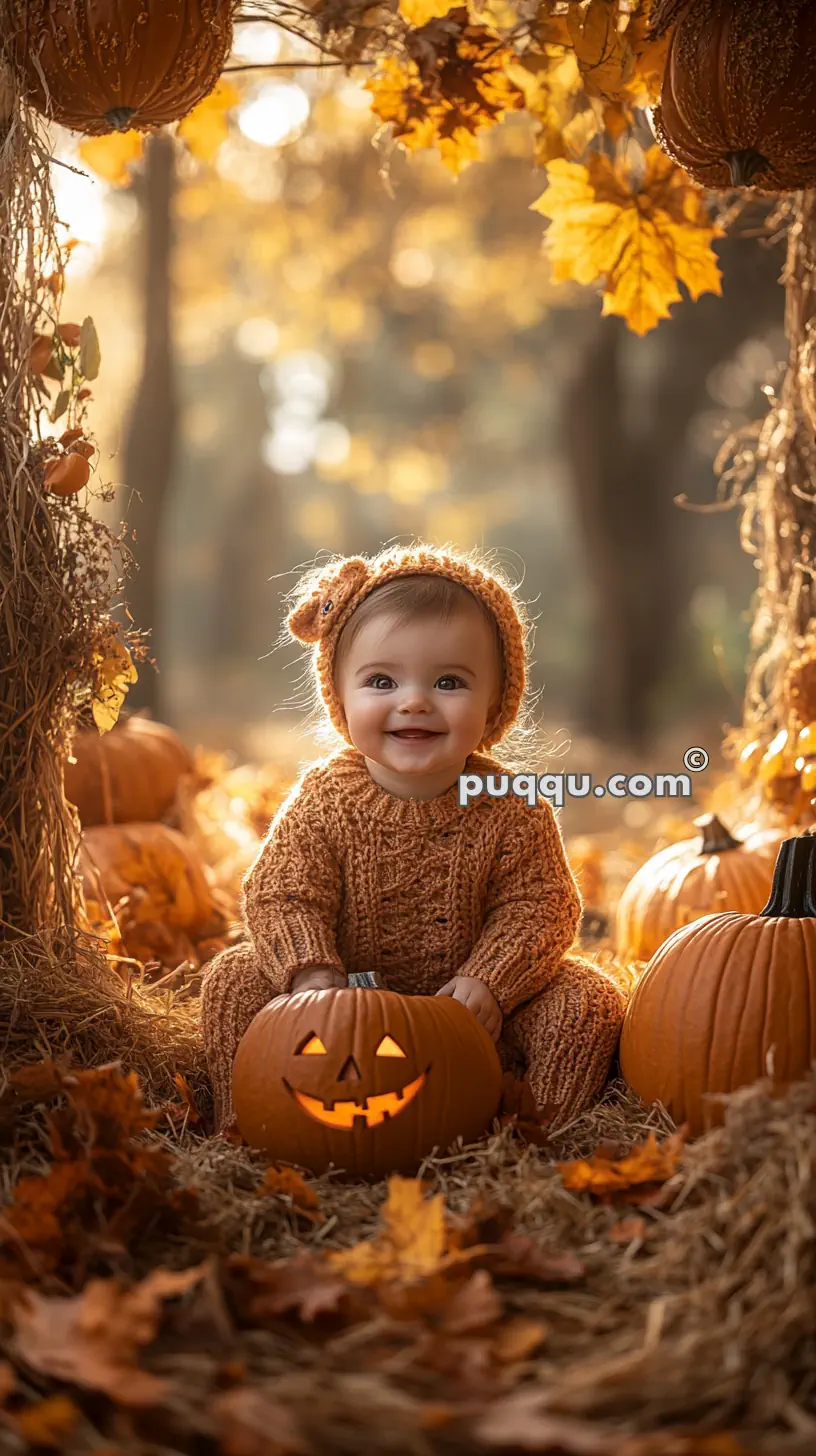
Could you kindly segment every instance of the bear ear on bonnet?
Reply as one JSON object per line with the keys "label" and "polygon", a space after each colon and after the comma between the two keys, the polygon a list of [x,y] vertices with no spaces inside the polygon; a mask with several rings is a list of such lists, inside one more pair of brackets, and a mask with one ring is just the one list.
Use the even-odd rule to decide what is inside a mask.
{"label": "bear ear on bonnet", "polygon": [[346,560],[338,567],[321,575],[312,591],[294,607],[287,618],[287,626],[292,636],[302,642],[315,643],[321,640],[331,632],[340,612],[369,578],[369,566],[360,556]]}

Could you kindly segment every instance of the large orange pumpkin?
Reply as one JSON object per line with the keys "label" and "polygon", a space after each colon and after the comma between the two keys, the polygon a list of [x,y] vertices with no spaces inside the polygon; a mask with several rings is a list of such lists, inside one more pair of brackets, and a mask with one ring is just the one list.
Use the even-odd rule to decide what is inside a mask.
{"label": "large orange pumpkin", "polygon": [[811,829],[781,844],[769,900],[759,914],[726,913],[709,916],[679,930],[657,951],[636,985],[626,1010],[619,1054],[624,1077],[646,1103],[661,1100],[677,1123],[687,1122],[694,1136],[723,1120],[723,1105],[707,1099],[710,1094],[730,1092],[772,1073],[777,1084],[805,1078],[816,1056],[816,834]]}
{"label": "large orange pumpkin", "polygon": [[8,0],[13,30],[8,39],[8,52],[32,103],[46,115],[70,129],[93,135],[132,128],[145,130],[176,121],[186,115],[215,86],[232,43],[233,0]]}
{"label": "large orange pumpkin", "polygon": [[169,726],[137,716],[118,722],[112,730],[101,735],[94,728],[77,733],[71,752],[74,761],[64,763],[64,784],[66,799],[76,806],[83,828],[101,824],[153,821],[161,818],[173,804],[181,776],[196,774],[193,758],[180,737]]}
{"label": "large orange pumpkin", "polygon": [[661,850],[641,866],[622,893],[617,908],[617,948],[623,959],[648,960],[673,931],[716,910],[757,911],[763,906],[769,893],[781,833],[763,831],[744,841],[733,836],[715,814],[706,814],[693,821],[701,832],[699,839],[679,841]]}
{"label": "large orange pumpkin", "polygon": [[654,132],[664,150],[704,187],[721,188],[751,185],[772,193],[816,186],[816,7],[811,0],[685,0],[685,4],[661,6],[667,21],[678,16],[670,40],[660,102],[652,116]]}
{"label": "large orange pumpkin", "polygon": [[304,992],[274,999],[254,1019],[239,1044],[233,1070],[233,1098],[238,1126],[248,1144],[320,1174],[332,1164],[354,1177],[382,1177],[394,1172],[412,1173],[435,1146],[444,1150],[460,1135],[467,1143],[481,1136],[498,1111],[503,1075],[491,1036],[465,1007],[448,997],[406,996],[383,990],[350,988]]}
{"label": "large orange pumpkin", "polygon": [[126,908],[117,912],[128,953],[146,961],[154,956],[162,960],[187,958],[198,961],[193,944],[199,939],[219,935],[225,928],[224,917],[215,902],[202,862],[183,836],[167,826],[156,823],[130,823],[126,825],[100,825],[83,831],[79,862],[85,900],[99,907],[104,918],[127,896]]}
{"label": "large orange pumpkin", "polygon": [[213,900],[203,865],[183,836],[166,825],[154,823],[132,823],[125,825],[98,826],[83,832],[80,854],[81,871],[91,897],[104,904],[106,899],[113,905],[137,886],[149,892],[151,914],[160,914],[171,924],[200,934],[209,929],[213,916]]}

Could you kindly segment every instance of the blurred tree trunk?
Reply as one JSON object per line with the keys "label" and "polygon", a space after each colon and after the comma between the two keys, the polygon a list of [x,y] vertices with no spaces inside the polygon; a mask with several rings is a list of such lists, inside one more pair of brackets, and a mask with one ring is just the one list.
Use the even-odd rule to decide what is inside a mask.
{"label": "blurred tree trunk", "polygon": [[[161,655],[159,553],[162,523],[176,457],[178,410],[172,317],[172,263],[174,236],[173,205],[175,188],[174,141],[169,135],[157,133],[147,143],[141,193],[144,247],[144,338],[142,370],[128,426],[124,450],[124,476],[127,489],[125,516],[133,535],[132,549],[139,570],[127,584],[127,604],[137,629],[151,629],[151,653]],[[144,662],[126,700],[128,708],[149,708],[155,717],[161,716],[161,690],[156,668]]]}
{"label": "blurred tree trunk", "polygon": [[[653,482],[633,469],[631,444],[625,429],[622,361],[625,326],[617,317],[599,319],[565,399],[565,438],[573,470],[573,489],[586,556],[587,578],[594,601],[593,648],[588,686],[577,716],[604,740],[633,746],[643,738],[646,695],[651,680],[647,664],[656,639],[665,640],[667,626],[676,616],[670,549],[666,540]],[[643,604],[652,581],[648,558],[662,562],[661,592],[643,627]],[[644,560],[643,534],[651,529],[650,551]]]}
{"label": "blurred tree trunk", "polygon": [[621,319],[599,316],[579,368],[565,395],[565,446],[572,466],[574,496],[585,547],[589,588],[594,596],[594,656],[578,717],[583,727],[608,741],[639,752],[649,734],[649,700],[678,646],[679,630],[686,604],[688,517],[675,503],[689,422],[707,402],[707,379],[712,367],[730,357],[741,341],[781,317],[777,255],[759,252],[754,239],[726,239],[720,250],[725,280],[725,297],[705,296],[695,304],[687,300],[661,328],[671,333],[649,396],[647,427],[635,434],[627,423],[625,350],[638,347]]}

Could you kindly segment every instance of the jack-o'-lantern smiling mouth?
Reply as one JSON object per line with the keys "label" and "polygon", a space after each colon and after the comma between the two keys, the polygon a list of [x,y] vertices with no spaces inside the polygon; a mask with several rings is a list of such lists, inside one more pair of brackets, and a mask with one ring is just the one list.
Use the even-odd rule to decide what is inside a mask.
{"label": "jack-o'-lantern smiling mouth", "polygon": [[352,1130],[357,1119],[362,1119],[369,1129],[397,1116],[417,1095],[426,1081],[428,1070],[400,1090],[371,1095],[362,1101],[348,1100],[338,1100],[328,1103],[316,1097],[308,1095],[294,1088],[283,1078],[284,1085],[308,1115],[325,1125],[344,1130]]}

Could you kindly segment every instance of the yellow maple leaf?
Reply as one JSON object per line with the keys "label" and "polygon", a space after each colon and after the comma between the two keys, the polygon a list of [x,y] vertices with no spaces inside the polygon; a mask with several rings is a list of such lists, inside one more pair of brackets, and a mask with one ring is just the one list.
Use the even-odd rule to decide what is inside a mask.
{"label": "yellow maple leaf", "polygon": [[585,8],[572,7],[567,17],[568,28],[587,94],[607,100],[618,100],[635,69],[635,57],[627,35],[620,28],[619,0],[590,0]]}
{"label": "yellow maple leaf", "polygon": [[578,104],[583,105],[583,82],[576,58],[572,51],[565,54],[555,51],[542,54],[532,53],[520,58],[512,57],[504,63],[505,74],[523,93],[526,111],[539,123],[534,140],[536,164],[543,167],[557,157],[580,156],[589,140],[598,130],[597,123],[588,111],[575,111]]}
{"label": "yellow maple leaf", "polygon": [[442,18],[452,9],[461,6],[464,0],[400,0],[399,7],[399,14],[406,23],[416,28],[421,28],[434,19]]}
{"label": "yellow maple leaf", "polygon": [[229,113],[239,100],[239,93],[234,85],[222,77],[213,89],[178,126],[178,134],[184,141],[193,156],[202,161],[211,162],[229,133]]}
{"label": "yellow maple leaf", "polygon": [[625,33],[625,39],[633,54],[634,64],[631,74],[624,88],[626,97],[635,105],[646,106],[659,101],[668,52],[670,35],[667,30],[659,40],[651,39],[649,33],[650,18],[652,6],[651,0],[644,0],[641,9],[630,17]]}
{"label": "yellow maple leaf", "polygon": [[113,186],[124,187],[130,182],[130,165],[139,160],[144,150],[144,135],[135,129],[126,132],[86,138],[80,143],[78,150],[81,160],[90,170]]}
{"label": "yellow maple leaf", "polygon": [[117,722],[129,685],[137,680],[138,673],[126,647],[115,638],[110,638],[103,649],[94,655],[94,664],[96,671],[96,688],[92,702],[92,713],[100,734],[111,730]]}
{"label": "yellow maple leaf", "polygon": [[669,314],[669,305],[681,299],[677,284],[682,281],[695,301],[703,292],[721,293],[721,275],[711,242],[723,233],[709,219],[700,192],[656,145],[645,154],[643,180],[633,189],[624,163],[594,153],[585,164],[556,159],[548,168],[549,187],[531,207],[551,220],[543,245],[551,260],[553,281],[588,284],[603,280],[603,313],[622,315],[633,332],[643,335]]}
{"label": "yellow maple leaf", "polygon": [[381,1214],[384,1227],[373,1239],[361,1242],[348,1249],[330,1253],[328,1260],[350,1282],[364,1284],[392,1281],[409,1282],[429,1276],[443,1263],[447,1251],[448,1239],[445,1223],[444,1198],[440,1193],[426,1200],[422,1182],[393,1175],[388,1182],[388,1195]]}

